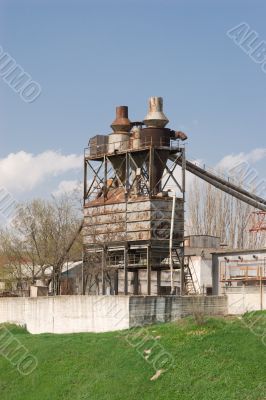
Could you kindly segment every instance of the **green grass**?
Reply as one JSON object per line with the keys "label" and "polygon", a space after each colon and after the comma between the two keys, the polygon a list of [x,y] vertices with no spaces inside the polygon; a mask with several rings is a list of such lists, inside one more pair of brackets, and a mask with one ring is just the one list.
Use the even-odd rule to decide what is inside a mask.
{"label": "green grass", "polygon": [[[145,338],[146,330],[141,329],[124,332],[117,332],[101,334],[31,335],[21,328],[8,326],[13,335],[38,358],[38,367],[28,376],[21,376],[14,365],[0,356],[0,400],[77,400],[81,399],[100,400],[151,400],[176,400],[180,399],[215,400],[231,399],[252,400],[266,399],[266,313],[247,314],[241,319],[209,319],[203,326],[197,326],[191,317],[179,322],[148,327],[149,339],[138,351],[131,345],[137,343],[136,335],[141,338]],[[149,381],[155,372],[153,366],[142,357],[143,350],[148,350],[153,343],[160,343],[165,350],[173,356],[173,364],[155,381]],[[265,334],[265,346],[261,341]],[[150,339],[157,336],[161,338]]]}

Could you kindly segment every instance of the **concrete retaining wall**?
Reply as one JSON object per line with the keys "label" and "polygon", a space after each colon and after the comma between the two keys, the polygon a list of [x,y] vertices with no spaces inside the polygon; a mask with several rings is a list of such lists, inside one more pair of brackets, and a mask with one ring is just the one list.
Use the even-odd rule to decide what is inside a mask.
{"label": "concrete retaining wall", "polygon": [[172,321],[195,312],[200,312],[209,315],[223,315],[227,313],[227,302],[226,297],[211,296],[207,297],[147,296],[60,296],[56,297],[20,298],[0,298],[0,323],[13,323],[21,325],[25,325],[29,332],[34,334],[43,333],[63,333],[86,332],[103,332],[127,329],[134,326],[140,326],[151,323]]}
{"label": "concrete retaining wall", "polygon": [[147,324],[159,322],[167,322],[176,320],[186,316],[198,313],[211,316],[212,315],[227,315],[227,298],[223,296],[186,296],[182,297],[176,296],[131,296],[129,302],[129,321],[130,327],[137,326],[141,326]]}
{"label": "concrete retaining wall", "polygon": [[252,287],[253,286],[247,287],[243,286],[236,288],[238,287],[227,288],[226,293],[228,301],[228,314],[244,314],[245,312],[249,312],[264,309],[262,310],[266,310],[266,288],[264,287],[260,291],[260,287],[256,286]]}
{"label": "concrete retaining wall", "polygon": [[86,332],[102,332],[126,329],[129,327],[129,297],[123,296],[59,296],[57,297],[19,298],[0,298],[0,323],[13,323],[21,325],[25,325],[30,333],[63,333]]}

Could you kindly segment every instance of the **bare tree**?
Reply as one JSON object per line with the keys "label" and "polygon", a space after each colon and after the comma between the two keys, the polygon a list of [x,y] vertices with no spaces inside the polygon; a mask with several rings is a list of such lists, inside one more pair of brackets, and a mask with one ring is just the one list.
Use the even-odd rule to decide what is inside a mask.
{"label": "bare tree", "polygon": [[73,260],[81,258],[82,250],[82,241],[80,235],[73,245],[68,255],[67,251],[69,244],[79,228],[81,221],[81,213],[77,210],[75,202],[69,197],[63,196],[59,198],[53,198],[49,201],[43,200],[34,200],[30,202],[22,204],[18,207],[17,213],[11,225],[6,229],[1,232],[1,240],[0,244],[2,253],[6,258],[9,269],[9,273],[17,280],[25,279],[25,276],[30,277],[30,280],[33,284],[37,278],[45,280],[45,272],[48,268],[52,269],[52,273],[53,281],[55,285],[54,292],[60,294],[60,278],[63,265],[66,260],[67,256]]}
{"label": "bare tree", "polygon": [[250,234],[251,221],[250,216],[255,209],[252,207],[217,189],[208,183],[199,181],[195,177],[188,194],[188,224],[186,228],[188,234],[199,234],[212,235],[220,237],[221,241],[233,248],[254,248],[263,246],[265,243],[265,234]]}

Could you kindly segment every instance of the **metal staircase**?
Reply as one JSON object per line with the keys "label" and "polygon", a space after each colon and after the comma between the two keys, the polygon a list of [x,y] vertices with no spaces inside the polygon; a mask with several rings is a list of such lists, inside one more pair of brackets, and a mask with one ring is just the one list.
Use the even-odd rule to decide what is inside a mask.
{"label": "metal staircase", "polygon": [[194,295],[201,294],[201,290],[200,285],[194,266],[192,259],[190,256],[186,256],[184,262],[184,281],[186,293],[188,295]]}
{"label": "metal staircase", "polygon": [[185,294],[190,295],[197,294],[197,293],[193,278],[189,264],[185,264],[184,267],[184,278]]}
{"label": "metal staircase", "polygon": [[[195,295],[200,294],[200,284],[194,267],[193,262],[190,256],[185,256],[184,259],[184,282],[185,294],[188,295]],[[182,262],[180,258],[180,256],[176,250],[175,249],[173,256],[173,262],[174,266],[181,268]]]}

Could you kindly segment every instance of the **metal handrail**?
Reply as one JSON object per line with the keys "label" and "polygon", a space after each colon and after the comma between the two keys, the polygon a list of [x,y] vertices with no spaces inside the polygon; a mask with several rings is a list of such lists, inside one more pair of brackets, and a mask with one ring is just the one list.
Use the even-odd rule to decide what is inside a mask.
{"label": "metal handrail", "polygon": [[[90,145],[84,149],[85,157],[91,157],[95,156],[91,154],[91,149],[96,149],[93,153],[97,156],[112,154],[115,152],[123,152],[133,150],[141,150],[149,148],[154,146],[159,147],[166,148],[170,150],[177,150],[184,147],[184,145],[180,145],[180,142],[176,140],[171,140],[164,138],[159,138],[154,141],[152,137],[150,138],[138,139],[130,138],[125,140],[121,140],[116,142],[100,144],[101,145]],[[139,140],[139,144],[133,146],[133,140]],[[128,141],[128,146],[125,150],[123,147]],[[113,146],[113,150],[109,152],[109,147]]]}

